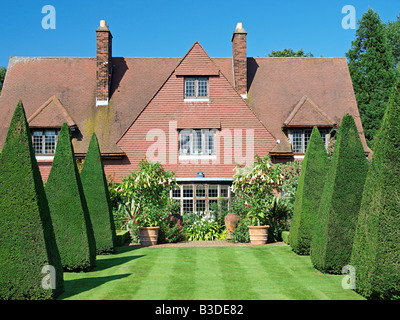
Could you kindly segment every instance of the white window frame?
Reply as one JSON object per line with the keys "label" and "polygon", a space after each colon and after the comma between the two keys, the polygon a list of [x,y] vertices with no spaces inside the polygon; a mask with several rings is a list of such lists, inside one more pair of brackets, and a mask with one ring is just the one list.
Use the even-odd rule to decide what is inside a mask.
{"label": "white window frame", "polygon": [[[306,150],[306,140],[308,145],[309,138],[311,137],[312,128],[292,128],[288,130],[289,141],[290,143],[294,154],[305,154]],[[294,132],[298,132],[296,131],[300,131],[301,137],[301,150],[300,152],[296,151],[295,153],[293,145],[294,137],[293,139]],[[328,148],[330,134],[330,130],[327,128],[318,128],[321,134],[322,139],[324,134],[325,140],[324,144],[326,149]],[[309,133],[309,136],[307,141],[306,133]]]}
{"label": "white window frame", "polygon": [[[207,215],[210,211],[210,207],[211,203],[221,201],[219,202],[226,201],[229,209],[233,194],[231,191],[230,185],[226,184],[194,183],[188,183],[184,184],[181,184],[176,188],[180,190],[174,194],[172,189],[170,192],[170,197],[176,200],[180,201],[181,206],[180,211],[182,215],[189,211],[184,211],[184,203],[188,204],[191,203],[188,207],[192,207],[192,211],[188,212],[199,212],[197,206],[198,206],[197,201],[204,201],[205,205],[205,210],[201,212]],[[183,189],[191,188],[192,192],[192,196],[184,195]],[[197,192],[197,187],[201,187],[204,191],[204,196]],[[217,190],[217,195],[210,194],[211,189]],[[226,196],[223,196],[222,190],[226,190]]]}
{"label": "white window frame", "polygon": [[[216,133],[217,129],[184,129],[179,131],[178,137],[179,151],[179,156],[196,156],[203,157],[212,156],[212,157],[216,156]],[[213,147],[209,149],[209,139],[211,132],[213,139]],[[190,141],[183,143],[182,142],[183,137],[188,137]],[[197,143],[200,140],[202,146],[198,146]],[[199,133],[201,138],[198,140],[196,137],[199,137]],[[189,146],[186,145],[189,144]]]}
{"label": "white window frame", "polygon": [[[209,78],[207,77],[185,77],[184,80],[184,100],[187,101],[209,101]],[[207,95],[203,96],[199,96],[199,80],[202,79],[206,80],[206,85]],[[188,95],[187,92],[187,82],[191,80],[194,80],[194,95]]]}
{"label": "white window frame", "polygon": [[[35,149],[34,150],[36,155],[52,156],[56,153],[55,152],[57,146],[58,138],[60,131],[60,129],[31,129],[32,142],[32,146],[34,147],[35,133],[41,133],[41,151],[43,152],[37,153]],[[50,132],[48,131],[54,131],[55,133],[54,149],[51,149],[55,151],[53,152],[48,152],[45,147],[46,147],[46,132]]]}

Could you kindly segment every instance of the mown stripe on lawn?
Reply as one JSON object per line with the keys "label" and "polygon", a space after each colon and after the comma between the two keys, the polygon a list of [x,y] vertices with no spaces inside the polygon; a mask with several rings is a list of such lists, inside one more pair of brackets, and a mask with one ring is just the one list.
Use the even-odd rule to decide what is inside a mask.
{"label": "mown stripe on lawn", "polygon": [[214,247],[206,247],[202,248],[197,248],[200,258],[196,267],[196,272],[194,280],[196,284],[195,293],[195,299],[202,300],[222,300],[227,299],[225,292],[224,282],[222,278],[221,271],[219,267],[218,255]]}
{"label": "mown stripe on lawn", "polygon": [[218,265],[223,282],[226,299],[233,300],[243,300],[260,299],[260,297],[254,289],[255,283],[249,280],[249,268],[243,268],[239,261],[247,261],[249,257],[249,251],[244,248],[237,250],[226,247],[228,248],[214,248],[216,254],[218,259]]}
{"label": "mown stripe on lawn", "polygon": [[[170,272],[167,287],[167,291],[165,299],[171,299],[175,300],[180,299],[194,299],[194,295],[196,287],[196,283],[194,280],[196,270],[197,260],[197,248],[172,248],[175,252],[175,258],[173,263],[171,263],[172,267]],[[159,249],[163,251],[163,248]]]}

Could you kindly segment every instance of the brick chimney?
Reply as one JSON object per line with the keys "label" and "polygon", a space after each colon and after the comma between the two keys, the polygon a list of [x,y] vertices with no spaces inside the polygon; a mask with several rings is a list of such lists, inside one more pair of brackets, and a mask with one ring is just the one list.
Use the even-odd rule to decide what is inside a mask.
{"label": "brick chimney", "polygon": [[96,106],[104,106],[108,105],[110,89],[111,77],[112,65],[111,61],[112,55],[112,36],[107,24],[105,20],[101,20],[99,28],[96,30],[97,36],[97,49],[96,72]]}
{"label": "brick chimney", "polygon": [[240,95],[245,99],[247,98],[247,44],[246,40],[247,32],[243,28],[243,24],[238,22],[235,31],[233,34],[232,41],[233,67],[234,75],[234,84],[235,88]]}

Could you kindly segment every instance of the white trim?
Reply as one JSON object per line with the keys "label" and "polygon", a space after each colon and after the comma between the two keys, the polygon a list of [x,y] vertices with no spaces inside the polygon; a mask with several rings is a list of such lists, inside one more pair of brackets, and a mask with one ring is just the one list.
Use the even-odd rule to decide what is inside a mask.
{"label": "white trim", "polygon": [[294,155],[294,159],[303,160],[305,156],[306,155]]}
{"label": "white trim", "polygon": [[184,102],[209,102],[209,98],[184,98]]}
{"label": "white trim", "polygon": [[96,106],[108,106],[109,102],[109,99],[105,100],[97,100],[97,97],[96,99]]}
{"label": "white trim", "polygon": [[41,160],[53,160],[54,158],[54,156],[36,156],[36,160],[40,161]]}
{"label": "white trim", "polygon": [[248,99],[247,91],[245,94],[241,94],[242,99]]}

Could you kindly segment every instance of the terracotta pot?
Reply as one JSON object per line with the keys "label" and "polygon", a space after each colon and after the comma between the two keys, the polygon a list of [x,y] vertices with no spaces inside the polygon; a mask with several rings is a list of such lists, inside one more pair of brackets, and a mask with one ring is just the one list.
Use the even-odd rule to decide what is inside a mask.
{"label": "terracotta pot", "polygon": [[249,230],[250,239],[250,243],[256,245],[262,245],[267,243],[268,231],[269,226],[267,225],[263,225],[265,226],[248,226]]}
{"label": "terracotta pot", "polygon": [[155,226],[157,227],[139,227],[139,234],[140,242],[142,246],[147,246],[156,245],[157,243],[158,236],[159,226]]}
{"label": "terracotta pot", "polygon": [[225,217],[225,224],[227,232],[227,240],[229,240],[232,238],[232,234],[235,230],[237,226],[239,220],[239,216],[236,214],[232,213],[228,213]]}

